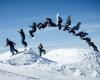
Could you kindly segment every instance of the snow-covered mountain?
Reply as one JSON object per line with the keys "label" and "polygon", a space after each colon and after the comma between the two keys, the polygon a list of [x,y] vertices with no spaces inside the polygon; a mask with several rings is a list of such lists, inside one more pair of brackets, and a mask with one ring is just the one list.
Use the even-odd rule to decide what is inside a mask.
{"label": "snow-covered mountain", "polygon": [[[30,48],[27,49],[27,50],[23,52],[13,56],[12,57],[10,52],[6,52],[6,53],[0,55],[0,80],[78,80],[99,80],[100,78],[100,64],[99,66],[100,60],[100,53],[95,53],[85,49],[59,49],[51,51],[47,53],[41,57],[34,52],[35,51]],[[21,48],[20,51],[23,51]]]}
{"label": "snow-covered mountain", "polygon": [[9,52],[7,52],[1,55],[0,58],[1,62],[4,63],[14,65],[18,65],[16,66],[21,65],[30,65],[36,62],[41,63],[41,62],[46,63],[55,62],[53,61],[52,61],[46,58],[41,57],[37,54],[30,48],[27,48],[27,50],[19,49],[19,51],[20,53],[16,55],[11,56],[13,55]]}

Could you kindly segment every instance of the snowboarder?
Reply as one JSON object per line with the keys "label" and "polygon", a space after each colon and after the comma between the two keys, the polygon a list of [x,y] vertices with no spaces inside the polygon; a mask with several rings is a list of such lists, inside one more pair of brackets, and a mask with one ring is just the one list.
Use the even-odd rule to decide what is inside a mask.
{"label": "snowboarder", "polygon": [[32,28],[33,32],[36,32],[37,26],[35,22],[33,22],[32,26],[29,26]]}
{"label": "snowboarder", "polygon": [[52,19],[47,17],[46,16],[46,21],[49,23],[53,22],[52,21]]}
{"label": "snowboarder", "polygon": [[37,25],[37,27],[39,30],[42,29],[42,25],[43,25],[40,21]]}
{"label": "snowboarder", "polygon": [[30,35],[32,39],[34,37],[33,30],[29,30],[29,37]]}
{"label": "snowboarder", "polygon": [[73,33],[74,36],[76,34],[75,30],[71,28],[69,31],[68,29],[69,33]]}
{"label": "snowboarder", "polygon": [[94,51],[99,52],[98,48],[97,47],[94,43],[95,42],[88,42],[89,46],[93,47]]}
{"label": "snowboarder", "polygon": [[46,20],[44,23],[40,23],[42,22],[38,23],[37,27],[39,28],[37,29],[43,29],[47,27],[48,22]]}
{"label": "snowboarder", "polygon": [[6,41],[6,46],[9,46],[10,48],[10,53],[11,51],[12,55],[15,55],[15,51],[17,55],[18,53],[18,49],[17,51],[14,47],[14,45],[17,45],[15,43],[7,38]]}
{"label": "snowboarder", "polygon": [[38,47],[40,56],[42,55],[42,51],[45,55],[46,52],[44,48],[43,50],[43,45],[40,43]]}
{"label": "snowboarder", "polygon": [[86,38],[82,38],[82,40],[86,40],[87,43],[91,42],[91,39],[88,37],[84,37]]}
{"label": "snowboarder", "polygon": [[57,24],[56,24],[58,27],[60,31],[62,27],[61,22],[62,24],[62,20],[60,16],[58,16],[57,19]]}
{"label": "snowboarder", "polygon": [[32,26],[29,26],[33,29],[31,30],[29,30],[29,34],[31,37],[32,39],[34,36],[33,32],[34,33],[35,33],[37,28],[37,26],[35,22],[34,21]]}
{"label": "snowboarder", "polygon": [[49,26],[54,27],[58,26],[51,20],[53,19],[51,19],[47,17],[46,16],[46,20]]}
{"label": "snowboarder", "polygon": [[89,34],[87,33],[82,31],[76,34],[75,35],[75,36],[79,36],[81,39],[87,35]]}
{"label": "snowboarder", "polygon": [[72,28],[68,27],[71,25],[71,15],[69,15],[64,27],[63,31],[68,30],[68,31]]}
{"label": "snowboarder", "polygon": [[22,38],[22,44],[25,46],[23,47],[27,47],[27,42],[25,40],[25,34],[23,30],[24,29],[20,29],[20,31],[18,31],[20,34]]}
{"label": "snowboarder", "polygon": [[72,32],[74,35],[73,31],[74,33],[76,29],[77,30],[80,28],[81,22],[78,22],[77,25],[72,28],[71,29],[69,32],[70,34]]}
{"label": "snowboarder", "polygon": [[72,28],[74,30],[78,30],[80,28],[81,22],[79,22],[76,24],[77,25]]}

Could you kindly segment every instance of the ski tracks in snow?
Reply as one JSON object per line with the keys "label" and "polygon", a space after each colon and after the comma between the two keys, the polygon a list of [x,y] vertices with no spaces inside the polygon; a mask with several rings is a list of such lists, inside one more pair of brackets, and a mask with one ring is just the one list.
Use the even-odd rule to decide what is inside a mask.
{"label": "ski tracks in snow", "polygon": [[0,72],[6,73],[8,75],[21,77],[25,78],[27,80],[39,80],[41,79],[30,76],[23,75],[15,73],[2,70],[0,70]]}

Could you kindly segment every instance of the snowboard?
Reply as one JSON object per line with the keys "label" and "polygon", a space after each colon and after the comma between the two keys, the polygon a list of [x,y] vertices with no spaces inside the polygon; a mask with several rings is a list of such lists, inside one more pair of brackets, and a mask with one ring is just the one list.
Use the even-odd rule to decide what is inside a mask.
{"label": "snowboard", "polygon": [[25,52],[27,50],[26,47],[23,51],[19,51],[19,52],[15,54],[10,56],[11,57],[17,55],[17,54]]}

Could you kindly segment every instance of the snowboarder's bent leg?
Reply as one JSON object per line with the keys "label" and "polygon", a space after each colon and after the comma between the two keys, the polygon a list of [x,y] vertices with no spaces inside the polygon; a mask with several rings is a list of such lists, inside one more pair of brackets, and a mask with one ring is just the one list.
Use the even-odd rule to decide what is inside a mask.
{"label": "snowboarder's bent leg", "polygon": [[13,54],[11,55],[15,55],[13,47],[10,47],[10,52]]}
{"label": "snowboarder's bent leg", "polygon": [[18,54],[18,50],[14,49],[14,50],[16,53],[17,54]]}
{"label": "snowboarder's bent leg", "polygon": [[45,54],[46,54],[46,52],[43,48],[42,52]]}
{"label": "snowboarder's bent leg", "polygon": [[27,47],[27,42],[22,40],[22,44],[26,47]]}

